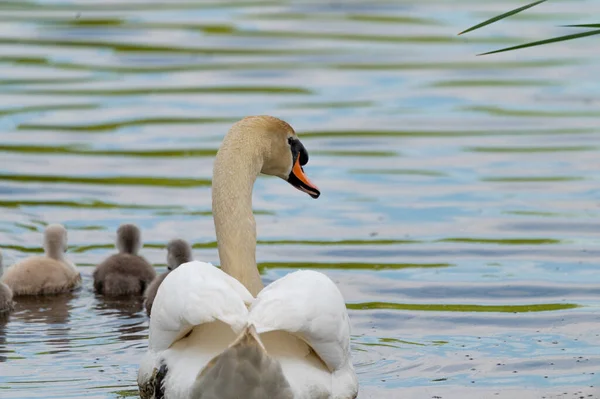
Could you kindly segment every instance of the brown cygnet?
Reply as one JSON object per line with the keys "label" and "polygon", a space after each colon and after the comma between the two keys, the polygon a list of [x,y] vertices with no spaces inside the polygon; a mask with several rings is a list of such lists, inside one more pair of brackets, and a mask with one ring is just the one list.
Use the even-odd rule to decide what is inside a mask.
{"label": "brown cygnet", "polygon": [[[13,294],[11,289],[4,283],[0,282],[0,315],[5,314],[14,310]],[[0,278],[2,277],[3,271],[2,253],[0,251]]]}
{"label": "brown cygnet", "polygon": [[159,287],[169,273],[180,265],[192,261],[192,250],[190,245],[185,240],[179,239],[174,239],[169,242],[167,246],[167,260],[168,270],[164,273],[156,277],[148,287],[145,293],[145,303],[144,303],[148,316],[150,316],[153,303]]}
{"label": "brown cygnet", "polygon": [[10,287],[14,296],[27,295],[47,295],[65,293],[81,286],[81,275],[73,263],[64,256],[67,249],[67,232],[63,225],[57,224],[51,224],[44,231],[44,247],[45,255],[30,257],[9,267],[0,280]]}
{"label": "brown cygnet", "polygon": [[97,266],[93,274],[94,282],[94,289],[96,293],[103,294],[107,296],[141,296],[147,287],[155,277],[156,273],[152,265],[144,258],[137,254],[142,245],[141,240],[141,234],[139,228],[132,224],[124,224],[118,227],[116,245],[119,253],[110,256]]}

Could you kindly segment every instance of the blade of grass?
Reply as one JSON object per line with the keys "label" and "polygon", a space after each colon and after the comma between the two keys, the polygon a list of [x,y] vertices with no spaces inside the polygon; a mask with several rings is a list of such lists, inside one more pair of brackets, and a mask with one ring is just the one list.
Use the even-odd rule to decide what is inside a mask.
{"label": "blade of grass", "polygon": [[535,6],[546,1],[547,0],[539,0],[521,7],[510,11],[492,18],[485,21],[481,23],[471,27],[459,33],[458,35],[461,35],[465,33],[470,32],[508,17]]}
{"label": "blade of grass", "polygon": [[567,35],[539,41],[532,42],[524,44],[501,49],[479,54],[477,55],[479,56],[492,54],[509,51],[552,43],[569,40],[600,34],[600,29],[594,30],[580,33]]}
{"label": "blade of grass", "polygon": [[561,25],[561,27],[569,27],[588,28],[600,28],[600,23],[596,24],[583,24],[565,25]]}

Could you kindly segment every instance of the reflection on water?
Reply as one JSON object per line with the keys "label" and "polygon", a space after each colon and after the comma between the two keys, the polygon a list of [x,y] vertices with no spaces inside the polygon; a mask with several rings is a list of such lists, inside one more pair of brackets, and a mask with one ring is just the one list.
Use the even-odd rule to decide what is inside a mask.
{"label": "reflection on water", "polygon": [[19,297],[16,303],[14,312],[11,316],[11,319],[18,320],[25,323],[41,323],[51,325],[65,325],[69,323],[70,313],[73,309],[73,305],[71,303],[77,294],[77,290],[73,293],[63,294],[45,297]]}
{"label": "reflection on water", "polygon": [[18,299],[16,312],[0,321],[0,398],[116,398],[137,397],[136,368],[147,345],[148,323],[140,300],[107,300],[91,292],[92,267],[113,251],[114,231],[123,222],[137,223],[143,231],[144,255],[164,271],[166,242],[176,236],[194,243],[194,258],[218,263],[210,199],[212,160],[224,133],[234,121],[248,114],[273,114],[292,123],[312,156],[307,171],[324,193],[316,202],[275,179],[259,178],[253,195],[259,242],[256,258],[266,283],[302,266],[322,270],[337,282],[347,301],[353,327],[352,348],[361,384],[360,398],[519,398],[600,397],[600,278],[597,272],[599,121],[596,52],[590,51],[593,38],[487,57],[473,56],[492,49],[553,36],[553,26],[599,14],[600,6],[589,1],[579,10],[567,2],[551,2],[463,38],[455,36],[461,29],[513,7],[511,2],[428,1],[314,2],[298,1],[62,1],[0,1],[0,244],[7,265],[40,251],[41,233],[45,224],[59,221],[69,227],[69,256],[82,268],[84,288],[64,297]]}
{"label": "reflection on water", "polygon": [[132,299],[106,298],[96,294],[96,302],[94,309],[98,314],[110,318],[118,319],[118,323],[115,330],[119,333],[117,339],[125,341],[133,341],[142,342],[148,338],[146,319],[142,313],[143,307],[143,300],[141,297]]}
{"label": "reflection on water", "polygon": [[0,314],[0,363],[6,362],[8,358],[7,355],[10,351],[7,349],[6,338],[6,324],[9,318],[8,314]]}

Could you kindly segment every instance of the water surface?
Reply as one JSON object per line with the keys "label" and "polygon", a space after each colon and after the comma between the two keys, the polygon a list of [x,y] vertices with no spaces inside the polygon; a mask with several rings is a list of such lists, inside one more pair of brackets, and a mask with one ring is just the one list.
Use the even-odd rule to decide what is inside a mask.
{"label": "water surface", "polygon": [[274,178],[259,178],[254,194],[259,240],[257,258],[266,283],[301,267],[319,269],[335,280],[346,298],[352,322],[352,350],[361,386],[360,398],[543,398],[600,397],[600,274],[598,270],[600,125],[597,39],[592,38],[487,57],[474,57],[478,53],[562,33],[557,24],[598,22],[587,17],[600,14],[598,3],[557,1],[461,38],[456,33],[486,18],[517,6],[518,2],[427,1],[311,2],[301,1],[0,1],[0,245],[8,265],[38,251],[44,226],[58,221],[69,227],[70,257],[81,267],[85,288],[71,295],[18,301],[16,312],[0,324],[0,397],[5,398],[136,398],[138,362],[147,345],[148,321],[138,301],[106,301],[91,292],[92,267],[113,251],[114,232],[121,222],[134,222],[143,229],[144,255],[164,271],[166,241],[179,236],[194,243],[195,258],[219,264],[210,210],[210,183],[213,157],[223,135],[235,120],[254,113],[279,116],[293,125],[312,156],[306,171],[324,194],[316,201]]}

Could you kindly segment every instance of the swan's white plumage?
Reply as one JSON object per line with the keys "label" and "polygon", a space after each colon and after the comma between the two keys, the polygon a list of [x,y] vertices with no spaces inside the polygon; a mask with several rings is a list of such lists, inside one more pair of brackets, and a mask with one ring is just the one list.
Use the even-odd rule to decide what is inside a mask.
{"label": "swan's white plumage", "polygon": [[233,278],[211,264],[197,261],[193,261],[181,265],[167,276],[157,291],[150,324],[150,339],[149,348],[156,352],[166,350],[178,339],[190,331],[192,327],[219,320],[231,326],[235,332],[239,332],[245,327],[248,313],[247,306],[253,301],[253,297],[243,285]]}
{"label": "swan's white plumage", "polygon": [[[350,353],[350,324],[343,296],[331,279],[321,273],[308,270],[303,270],[289,274],[265,287],[258,295],[250,309],[249,320],[257,327],[257,332],[284,331],[294,334],[306,342],[317,354],[331,372],[329,393],[331,398],[354,398],[358,390],[358,381],[352,365]],[[296,373],[285,373],[299,398],[298,391],[302,391],[306,384],[301,377],[299,384],[294,384],[298,371],[301,375],[306,368],[302,365]],[[283,363],[284,373],[287,365]]]}
{"label": "swan's white plumage", "polygon": [[[357,383],[350,359],[349,346],[349,323],[344,301],[335,284],[324,274],[312,271],[299,271],[288,275],[264,288],[255,299],[238,281],[210,264],[194,261],[182,265],[170,273],[161,285],[157,293],[150,322],[150,340],[148,353],[143,360],[138,376],[138,383],[143,384],[162,361],[166,363],[168,371],[164,384],[167,397],[177,399],[187,397],[198,374],[211,359],[223,351],[248,324],[253,324],[263,339],[268,353],[280,362],[285,375],[293,389],[295,398],[329,397],[334,398],[353,398],[357,391]],[[311,354],[310,347],[318,356]]]}
{"label": "swan's white plumage", "polygon": [[258,333],[280,330],[292,333],[306,341],[322,359],[331,371],[335,371],[345,363],[348,358],[349,338],[349,324],[344,300],[341,294],[333,282],[323,274],[315,271],[304,270],[289,274],[265,287],[259,294],[250,309],[249,320],[256,328]]}

